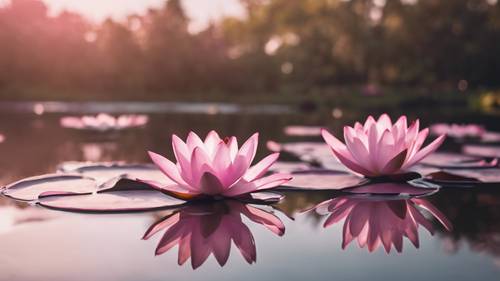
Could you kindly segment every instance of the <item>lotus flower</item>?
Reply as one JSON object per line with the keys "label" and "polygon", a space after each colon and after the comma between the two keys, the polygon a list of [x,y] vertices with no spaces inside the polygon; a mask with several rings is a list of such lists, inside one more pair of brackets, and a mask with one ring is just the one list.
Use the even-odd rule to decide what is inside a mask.
{"label": "lotus flower", "polygon": [[431,133],[435,135],[446,135],[450,137],[459,139],[468,138],[481,138],[486,132],[483,126],[475,124],[449,124],[439,123],[431,126],[430,129]]}
{"label": "lotus flower", "polygon": [[68,116],[61,118],[60,122],[61,126],[68,128],[79,129],[90,129],[102,131],[111,130],[117,130],[129,128],[134,127],[139,127],[145,125],[148,121],[148,117],[145,115],[122,115],[115,117],[105,113],[101,113],[96,116],[88,116],[78,117]]}
{"label": "lotus flower", "polygon": [[142,239],[148,239],[160,231],[166,230],[156,249],[156,255],[160,255],[168,251],[176,245],[179,244],[178,259],[178,264],[182,266],[190,257],[192,266],[195,269],[202,265],[212,252],[220,266],[224,266],[230,256],[231,240],[235,243],[245,260],[250,264],[256,261],[256,249],[254,239],[250,230],[242,220],[242,214],[253,222],[263,225],[274,233],[280,236],[284,234],[285,227],[278,217],[261,209],[232,200],[230,200],[206,204],[189,206],[178,211],[164,218],[150,227]]}
{"label": "lotus flower", "polygon": [[434,231],[432,222],[424,216],[417,207],[423,208],[430,213],[449,231],[452,229],[452,225],[444,215],[429,202],[425,199],[385,200],[378,200],[363,198],[358,198],[338,197],[319,204],[315,209],[320,210],[326,207],[327,211],[330,215],[324,223],[324,227],[328,227],[344,219],[342,248],[345,249],[352,240],[357,239],[359,246],[362,248],[366,246],[370,252],[374,251],[382,244],[388,254],[393,244],[397,252],[402,252],[403,242],[403,237],[407,237],[417,249],[419,246],[418,227],[421,225],[433,235]]}
{"label": "lotus flower", "polygon": [[211,131],[203,141],[194,132],[190,132],[185,143],[177,135],[172,135],[172,144],[177,164],[154,152],[149,152],[151,159],[159,168],[174,183],[167,185],[148,180],[141,180],[155,187],[185,199],[203,196],[235,197],[260,190],[273,188],[290,180],[290,175],[279,173],[263,177],[263,176],[279,157],[279,153],[274,153],[266,157],[254,166],[250,167],[256,153],[258,142],[258,132],[252,136],[238,149],[237,139],[233,137],[221,139],[215,131]]}
{"label": "lotus flower", "polygon": [[406,116],[401,116],[394,125],[387,114],[383,114],[377,121],[370,115],[363,125],[357,122],[354,127],[344,126],[344,133],[345,144],[340,141],[323,128],[322,132],[322,136],[340,162],[354,172],[369,177],[374,177],[392,175],[401,173],[420,161],[428,155],[433,152],[443,143],[445,136],[441,135],[425,148],[421,148],[429,132],[427,128],[419,132],[419,122],[418,118],[410,127],[407,127],[407,120]]}

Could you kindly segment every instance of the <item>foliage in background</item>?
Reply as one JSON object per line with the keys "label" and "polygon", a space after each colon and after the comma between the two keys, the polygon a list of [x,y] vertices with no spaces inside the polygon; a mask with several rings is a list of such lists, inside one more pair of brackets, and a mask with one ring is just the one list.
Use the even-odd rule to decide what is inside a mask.
{"label": "foliage in background", "polygon": [[150,9],[145,15],[130,15],[124,23],[109,19],[100,24],[94,24],[74,13],[66,12],[53,16],[47,15],[47,7],[38,0],[14,0],[0,9],[0,99],[28,98],[47,99],[187,99],[233,98],[246,93],[253,98],[281,92],[290,95],[294,93],[315,95],[333,88],[358,86],[365,95],[378,95],[382,87],[415,88],[449,92],[458,90],[496,88],[500,85],[497,77],[500,72],[500,5],[494,0],[241,0],[247,11],[245,18],[225,18],[196,34],[188,32],[189,20],[183,10],[181,0],[169,0],[161,9]]}

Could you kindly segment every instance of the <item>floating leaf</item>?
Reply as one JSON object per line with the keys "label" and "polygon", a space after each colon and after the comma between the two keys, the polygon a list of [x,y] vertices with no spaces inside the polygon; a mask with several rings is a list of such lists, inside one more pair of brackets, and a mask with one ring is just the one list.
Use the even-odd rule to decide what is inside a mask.
{"label": "floating leaf", "polygon": [[440,167],[451,166],[455,165],[459,163],[468,162],[478,160],[478,158],[472,156],[454,153],[444,153],[438,152],[440,153],[433,153],[428,156],[421,161],[421,164],[424,164],[429,166]]}
{"label": "floating leaf", "polygon": [[76,174],[48,174],[27,178],[10,184],[3,190],[3,194],[14,199],[26,201],[30,201],[38,199],[39,195],[44,193],[51,192],[54,194],[84,194],[93,192],[97,190],[96,182],[91,178]]}
{"label": "floating leaf", "polygon": [[241,201],[249,203],[260,204],[271,204],[280,202],[284,197],[284,195],[280,193],[272,192],[254,192],[256,193],[251,193],[246,195],[246,196],[239,198],[240,200]]}
{"label": "floating leaf", "polygon": [[427,175],[426,178],[431,181],[440,184],[444,186],[450,185],[451,186],[456,186],[471,187],[483,184],[500,184],[500,168],[491,168],[489,169],[465,169],[449,170],[445,170]]}
{"label": "floating leaf", "polygon": [[302,171],[311,169],[311,166],[305,163],[301,162],[284,162],[280,161],[275,163],[270,167],[268,171],[282,173],[288,173],[298,171]]}
{"label": "floating leaf", "polygon": [[129,178],[127,175],[122,175],[111,179],[106,182],[101,184],[97,192],[119,191],[136,190],[150,190],[155,188],[146,183]]}
{"label": "floating leaf", "polygon": [[49,196],[40,198],[38,203],[43,206],[54,209],[66,211],[85,212],[124,212],[145,211],[165,208],[178,206],[186,202],[175,198],[154,190],[130,190],[128,191],[110,191],[87,195],[83,195]]}
{"label": "floating leaf", "polygon": [[267,145],[270,150],[277,151],[284,151],[294,155],[300,158],[305,161],[309,161],[312,159],[318,159],[328,157],[333,157],[331,150],[325,143],[315,142],[301,142],[280,144],[275,142],[268,142]]}
{"label": "floating leaf", "polygon": [[57,166],[57,170],[58,172],[69,173],[73,173],[78,169],[83,167],[96,166],[103,166],[122,165],[126,163],[122,162],[99,162],[79,161],[67,161],[62,163]]}
{"label": "floating leaf", "polygon": [[420,196],[429,194],[434,192],[438,190],[437,186],[431,187],[416,186],[406,183],[374,183],[352,188],[344,189],[343,192],[346,192],[358,194],[366,194],[387,195]]}
{"label": "floating leaf", "polygon": [[174,183],[166,177],[156,166],[147,164],[115,164],[102,164],[83,166],[74,170],[74,172],[82,174],[82,175],[96,179],[99,185],[104,183],[114,178],[122,176],[131,179],[145,179],[155,181],[166,185]]}
{"label": "floating leaf", "polygon": [[338,190],[360,185],[367,182],[367,179],[363,178],[347,173],[341,171],[325,170],[321,170],[300,171],[292,173],[292,180],[282,185],[282,186],[293,189],[306,190]]}
{"label": "floating leaf", "polygon": [[268,149],[275,151],[283,151],[289,153],[303,161],[311,163],[319,164],[326,169],[332,170],[349,172],[349,170],[341,163],[337,160],[329,146],[324,143],[316,142],[301,142],[280,144],[272,141],[267,142]]}
{"label": "floating leaf", "polygon": [[283,131],[286,135],[293,136],[320,136],[322,127],[316,126],[286,126]]}
{"label": "floating leaf", "polygon": [[437,167],[420,164],[417,164],[409,169],[409,172],[412,172],[420,174],[421,176],[436,172],[440,171],[441,169]]}
{"label": "floating leaf", "polygon": [[486,132],[482,137],[482,142],[489,143],[496,143],[500,142],[500,133],[498,132]]}
{"label": "floating leaf", "polygon": [[500,158],[500,146],[496,146],[478,145],[465,145],[463,148],[463,153],[471,155],[484,157],[495,158]]}

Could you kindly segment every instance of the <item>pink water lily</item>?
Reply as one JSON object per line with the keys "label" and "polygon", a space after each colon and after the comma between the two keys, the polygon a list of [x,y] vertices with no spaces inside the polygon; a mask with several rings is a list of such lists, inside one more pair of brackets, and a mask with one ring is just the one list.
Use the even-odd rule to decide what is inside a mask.
{"label": "pink water lily", "polygon": [[445,135],[440,136],[427,146],[422,148],[424,142],[429,133],[428,127],[419,132],[419,121],[418,119],[408,127],[406,116],[401,116],[394,125],[387,114],[382,114],[377,121],[370,115],[363,125],[358,122],[355,123],[354,127],[344,126],[344,136],[345,144],[332,135],[325,129],[322,130],[322,136],[340,162],[354,172],[369,177],[373,177],[391,175],[401,173],[420,161],[428,155],[436,150],[444,141]]}
{"label": "pink water lily", "polygon": [[161,231],[165,231],[156,249],[156,255],[161,255],[179,244],[178,257],[178,264],[182,266],[190,257],[192,266],[195,269],[202,265],[212,253],[221,267],[225,265],[230,255],[231,241],[235,244],[246,261],[250,263],[256,262],[256,248],[254,239],[250,230],[242,219],[243,216],[258,224],[262,225],[277,235],[282,236],[285,230],[285,226],[279,218],[273,214],[262,209],[232,200],[214,202],[213,203],[189,206],[162,219],[150,227],[142,239],[146,240]]}
{"label": "pink water lily", "polygon": [[420,225],[427,229],[432,235],[434,232],[434,227],[430,219],[425,217],[419,208],[425,209],[449,231],[452,229],[452,225],[446,217],[434,206],[428,200],[417,198],[397,200],[378,200],[362,198],[355,198],[339,197],[324,202],[318,205],[317,210],[325,209],[330,214],[324,224],[324,228],[332,225],[344,219],[343,228],[343,237],[342,248],[344,249],[348,246],[350,242],[357,239],[358,245],[362,248],[366,246],[370,252],[375,250],[382,245],[387,253],[389,253],[393,245],[397,252],[402,252],[403,242],[403,238],[407,237],[415,247],[419,248],[419,242],[418,229]]}
{"label": "pink water lily", "polygon": [[211,196],[234,197],[257,191],[276,187],[290,180],[290,175],[280,173],[264,176],[268,170],[278,159],[280,153],[274,153],[266,157],[255,165],[250,167],[256,153],[258,142],[258,133],[253,134],[239,149],[236,137],[221,139],[215,131],[211,131],[203,141],[194,132],[190,132],[185,142],[175,135],[172,136],[172,144],[177,164],[154,152],[149,152],[151,159],[158,167],[173,183],[167,185],[144,179],[143,181],[159,189],[187,199],[202,196]]}
{"label": "pink water lily", "polygon": [[144,126],[148,121],[148,116],[144,115],[121,115],[117,117],[104,113],[101,113],[96,116],[92,116],[88,115],[80,117],[70,116],[62,117],[60,121],[61,126],[68,128],[79,129],[90,129],[102,131],[111,130],[117,130],[129,128],[136,127]]}

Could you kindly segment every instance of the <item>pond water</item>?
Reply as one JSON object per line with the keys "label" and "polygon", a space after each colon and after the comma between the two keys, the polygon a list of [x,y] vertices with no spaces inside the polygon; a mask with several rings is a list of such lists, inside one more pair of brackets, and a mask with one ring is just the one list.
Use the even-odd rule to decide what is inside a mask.
{"label": "pond water", "polygon": [[[55,211],[5,198],[0,198],[0,280],[230,280],[358,280],[362,279],[379,280],[393,279],[412,280],[498,280],[500,273],[500,186],[471,189],[449,188],[415,200],[406,198],[367,200],[354,196],[339,197],[338,193],[322,191],[311,192],[289,191],[281,202],[273,206],[250,206],[235,202],[205,203],[179,211],[167,210],[127,214],[84,214]],[[62,163],[68,161],[121,161],[133,163],[149,163],[146,151],[151,150],[172,157],[170,139],[172,132],[184,137],[191,129],[202,135],[215,128],[221,135],[234,135],[245,139],[257,130],[261,133],[258,159],[267,154],[266,141],[319,141],[318,137],[291,137],[283,134],[283,128],[290,125],[327,126],[337,133],[343,125],[367,116],[345,112],[335,120],[328,112],[304,114],[280,107],[244,109],[229,106],[222,110],[213,110],[213,105],[198,104],[196,110],[172,110],[159,106],[148,112],[146,104],[139,111],[149,114],[150,121],[146,127],[116,132],[84,132],[60,127],[59,120],[63,115],[87,109],[45,110],[40,116],[29,111],[30,106],[1,105],[6,109],[0,118],[0,132],[6,136],[0,147],[0,183],[4,185],[26,177],[53,172]],[[486,116],[461,116],[457,114],[423,113],[423,124],[434,122],[481,122],[494,131],[500,123]],[[389,254],[384,248],[385,242],[376,242],[354,226],[360,217],[366,217],[379,211],[377,216],[367,219],[385,236],[391,228],[392,238],[387,238],[392,244]],[[338,200],[353,207],[348,212],[331,219],[328,227],[323,226],[335,209],[310,208],[331,199]],[[176,226],[191,236],[191,243],[162,238],[167,231],[174,232],[164,222],[180,216]],[[399,225],[390,221],[403,208],[414,217],[422,215],[416,234],[409,225]],[[130,112],[130,105],[120,104],[112,112]],[[405,236],[401,242],[402,230],[412,237],[413,243]],[[233,240],[227,256],[229,238]],[[434,206],[430,213],[425,206]],[[212,251],[218,256],[206,256]],[[452,145],[446,149],[454,150]]]}

